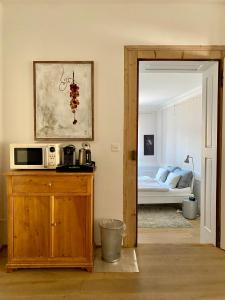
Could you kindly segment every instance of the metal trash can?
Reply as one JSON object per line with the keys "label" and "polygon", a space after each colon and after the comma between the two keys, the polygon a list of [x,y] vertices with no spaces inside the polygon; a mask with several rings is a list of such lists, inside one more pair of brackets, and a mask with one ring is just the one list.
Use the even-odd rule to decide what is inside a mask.
{"label": "metal trash can", "polygon": [[103,260],[110,263],[115,262],[119,260],[121,255],[121,249],[122,239],[125,229],[125,225],[122,221],[114,219],[105,219],[99,222],[101,233],[102,257]]}
{"label": "metal trash can", "polygon": [[198,211],[198,207],[196,199],[194,197],[190,197],[188,198],[183,200],[182,209],[183,216],[188,219],[195,219],[197,216]]}

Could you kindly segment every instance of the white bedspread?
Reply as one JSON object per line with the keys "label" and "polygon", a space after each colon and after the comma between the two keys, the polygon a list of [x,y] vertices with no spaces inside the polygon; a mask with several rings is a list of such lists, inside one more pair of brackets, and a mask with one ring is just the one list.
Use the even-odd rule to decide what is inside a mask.
{"label": "white bedspread", "polygon": [[167,187],[165,184],[161,183],[161,184],[153,178],[151,178],[147,176],[141,176],[143,177],[138,177],[138,204],[153,204],[178,203],[182,203],[185,198],[191,196],[191,188],[189,187],[181,189],[176,188],[172,189]]}
{"label": "white bedspread", "polygon": [[158,182],[158,181],[153,178],[146,176],[142,176],[138,177],[138,190],[140,191],[144,191],[146,190],[151,191],[164,192],[168,192],[170,190],[167,186],[163,184]]}
{"label": "white bedspread", "polygon": [[179,194],[180,196],[183,195],[191,195],[191,188],[189,187],[181,189],[176,188],[172,189],[167,186],[164,184],[159,182],[153,178],[146,176],[139,176],[138,179],[138,191],[143,192],[147,192],[145,191],[152,192],[170,192],[168,193],[172,195]]}

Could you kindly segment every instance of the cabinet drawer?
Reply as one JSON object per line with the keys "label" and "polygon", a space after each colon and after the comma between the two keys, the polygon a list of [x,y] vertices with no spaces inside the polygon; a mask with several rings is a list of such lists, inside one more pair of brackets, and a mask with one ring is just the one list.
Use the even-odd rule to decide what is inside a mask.
{"label": "cabinet drawer", "polygon": [[82,176],[76,175],[78,176],[13,176],[12,178],[13,182],[12,187],[12,192],[15,193],[66,193],[87,194],[91,194],[91,185],[88,176]]}
{"label": "cabinet drawer", "polygon": [[91,193],[90,185],[89,182],[89,178],[86,176],[82,176],[76,175],[78,176],[56,176],[52,178],[51,177],[52,188],[52,192],[55,193],[72,193],[83,194],[87,194]]}
{"label": "cabinet drawer", "polygon": [[48,176],[13,176],[12,179],[12,192],[15,193],[50,193],[51,191],[51,178]]}

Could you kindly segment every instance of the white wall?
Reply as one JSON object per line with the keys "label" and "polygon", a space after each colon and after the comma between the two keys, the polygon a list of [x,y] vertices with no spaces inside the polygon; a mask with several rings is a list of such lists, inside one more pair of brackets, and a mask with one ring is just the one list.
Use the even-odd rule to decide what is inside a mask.
{"label": "white wall", "polygon": [[[124,45],[133,44],[218,44],[225,44],[225,37],[224,32],[225,24],[224,11],[225,5],[220,3],[211,4],[210,2],[189,1],[115,1],[111,0],[103,1],[85,1],[67,0],[62,1],[6,0],[4,4],[4,26],[3,47],[4,53],[3,68],[4,92],[3,115],[4,147],[3,164],[4,170],[8,169],[8,144],[14,142],[24,142],[33,141],[33,101],[32,60],[95,60],[95,140],[92,144],[93,156],[97,163],[97,168],[95,186],[95,218],[108,217],[122,218],[123,208],[123,201],[122,197],[123,189],[123,145],[123,82],[124,74],[123,69]],[[117,142],[121,144],[121,152],[110,152],[110,142]]]}
{"label": "white wall", "polygon": [[184,163],[185,158],[188,154],[193,157],[194,161],[195,171],[195,175],[200,176],[201,172],[201,162],[202,120],[202,102],[201,95],[200,95],[189,98],[185,99],[186,100],[175,105],[162,109],[162,161],[164,165],[171,165],[178,166],[191,169],[193,165]]}
{"label": "white wall", "polygon": [[[157,141],[159,137],[158,138],[157,121],[157,112],[155,111],[156,112],[143,113],[139,113],[138,130],[138,163],[140,167],[148,165],[149,166],[158,166],[158,152]],[[144,135],[154,135],[154,144],[155,142],[154,151],[154,155],[144,155]]]}
{"label": "white wall", "polygon": [[[161,117],[158,111],[148,111],[144,105],[143,107],[139,107],[138,133],[138,172],[139,176],[145,176],[145,175],[153,177],[156,175],[158,168],[161,164]],[[144,135],[148,135],[153,133],[154,137],[154,155],[144,155]]]}

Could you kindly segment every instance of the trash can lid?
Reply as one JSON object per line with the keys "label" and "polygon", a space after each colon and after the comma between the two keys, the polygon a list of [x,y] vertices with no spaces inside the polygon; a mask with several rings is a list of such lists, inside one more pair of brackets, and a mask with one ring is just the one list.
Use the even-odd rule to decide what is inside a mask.
{"label": "trash can lid", "polygon": [[104,219],[99,222],[100,227],[102,227],[108,229],[120,229],[124,228],[124,224],[121,220],[113,219]]}

